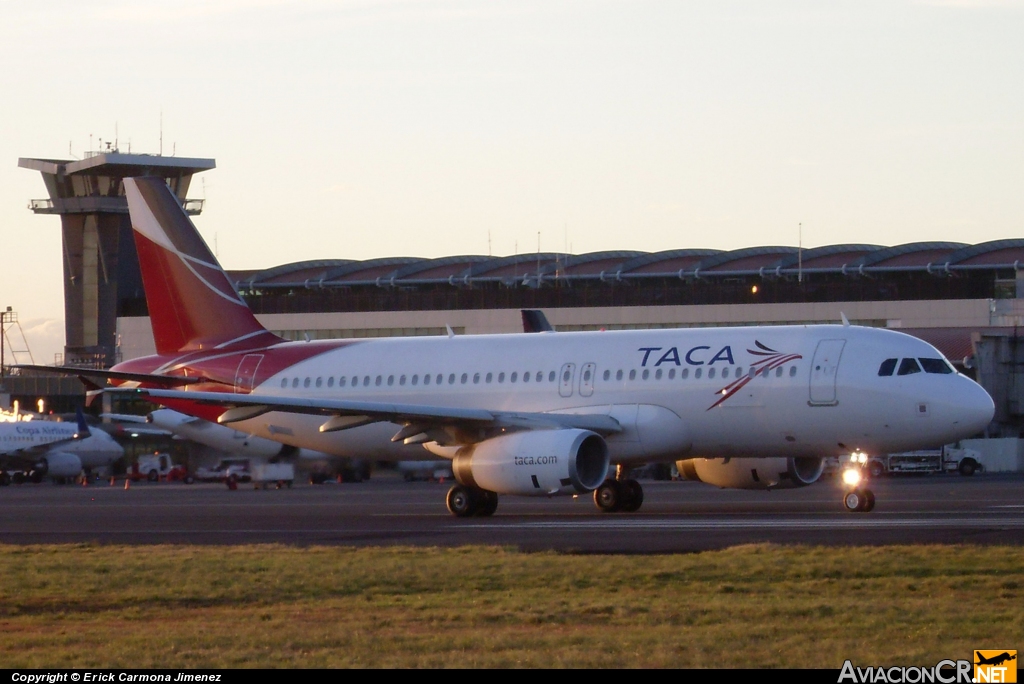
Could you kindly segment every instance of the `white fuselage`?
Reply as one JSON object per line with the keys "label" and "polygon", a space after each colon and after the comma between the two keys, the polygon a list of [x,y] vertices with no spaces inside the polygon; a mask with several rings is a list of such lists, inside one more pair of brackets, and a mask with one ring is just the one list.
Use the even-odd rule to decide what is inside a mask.
{"label": "white fuselage", "polygon": [[76,423],[36,420],[0,423],[0,457],[12,465],[29,464],[51,452],[74,454],[81,461],[82,467],[87,469],[108,466],[123,455],[123,448],[107,434],[95,429],[87,436],[76,439],[78,428]]}
{"label": "white fuselage", "polygon": [[[263,395],[312,397],[503,411],[611,414],[623,430],[606,438],[612,463],[631,464],[691,457],[827,456],[853,452],[882,453],[941,445],[983,431],[992,416],[992,400],[980,386],[946,366],[946,371],[878,375],[885,359],[944,359],[934,346],[898,332],[852,326],[824,325],[526,334],[368,340],[316,354],[273,375],[252,391]],[[238,430],[334,455],[386,459],[432,458],[422,448],[389,441],[400,426],[380,422],[339,432],[319,433],[322,416],[272,412],[234,425]]]}

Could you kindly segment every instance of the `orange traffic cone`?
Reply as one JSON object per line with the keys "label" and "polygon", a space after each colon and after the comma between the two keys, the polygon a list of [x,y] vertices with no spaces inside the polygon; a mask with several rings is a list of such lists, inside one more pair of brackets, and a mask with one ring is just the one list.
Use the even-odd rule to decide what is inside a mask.
{"label": "orange traffic cone", "polygon": [[115,482],[115,477],[112,475],[110,479],[109,484],[110,486],[114,486]]}
{"label": "orange traffic cone", "polygon": [[124,489],[127,490],[130,488],[131,477],[126,477]]}

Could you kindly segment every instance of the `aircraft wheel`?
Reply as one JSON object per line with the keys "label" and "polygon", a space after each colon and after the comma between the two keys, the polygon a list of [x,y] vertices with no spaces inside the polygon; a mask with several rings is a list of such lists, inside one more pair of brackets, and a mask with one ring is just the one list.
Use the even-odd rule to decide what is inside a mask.
{"label": "aircraft wheel", "polygon": [[11,483],[11,478],[9,474],[5,471],[0,471],[0,486],[9,486]]}
{"label": "aircraft wheel", "polygon": [[639,510],[642,505],[644,498],[643,488],[637,480],[633,479],[629,479],[619,482],[625,492],[626,496],[622,506],[622,510],[628,512],[635,512]]}
{"label": "aircraft wheel", "polygon": [[875,496],[871,490],[865,489],[863,492],[864,498],[864,502],[861,509],[862,512],[869,512],[874,509],[875,503]]}
{"label": "aircraft wheel", "polygon": [[24,483],[26,478],[23,472],[17,470],[12,477],[12,482],[16,485],[20,485]]}
{"label": "aircraft wheel", "polygon": [[480,490],[480,503],[475,515],[482,517],[488,517],[494,514],[498,505],[498,493],[485,490]]}
{"label": "aircraft wheel", "polygon": [[454,485],[449,491],[446,498],[446,504],[449,511],[457,517],[468,517],[474,515],[479,507],[478,498],[473,490],[462,485]]}
{"label": "aircraft wheel", "polygon": [[851,512],[857,512],[861,511],[864,504],[865,498],[860,490],[853,490],[846,493],[844,496],[843,502],[846,509]]}
{"label": "aircraft wheel", "polygon": [[33,470],[30,474],[30,479],[32,483],[38,484],[42,482],[44,476],[43,472],[37,470]]}
{"label": "aircraft wheel", "polygon": [[597,507],[603,512],[616,512],[622,509],[624,494],[623,488],[617,480],[607,480],[594,490],[594,500]]}

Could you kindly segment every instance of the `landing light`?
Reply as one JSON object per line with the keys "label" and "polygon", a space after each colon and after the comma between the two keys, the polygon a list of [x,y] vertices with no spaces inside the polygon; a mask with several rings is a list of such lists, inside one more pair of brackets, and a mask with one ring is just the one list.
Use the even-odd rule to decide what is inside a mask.
{"label": "landing light", "polygon": [[857,468],[849,468],[843,471],[842,476],[843,482],[850,487],[856,487],[860,482],[862,478],[860,470]]}

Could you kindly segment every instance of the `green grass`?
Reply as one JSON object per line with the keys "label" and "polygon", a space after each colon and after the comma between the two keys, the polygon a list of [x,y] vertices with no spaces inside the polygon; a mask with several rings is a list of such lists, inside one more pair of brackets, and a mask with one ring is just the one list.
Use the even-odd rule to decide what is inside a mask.
{"label": "green grass", "polygon": [[747,546],[689,555],[619,556],[524,553],[502,548],[340,548],[67,545],[61,546],[0,546],[0,661],[7,667],[622,667],[840,667],[848,657],[858,664],[932,665],[942,658],[970,658],[974,648],[1013,649],[1024,644],[1024,549],[1017,547],[915,546],[842,548]]}

